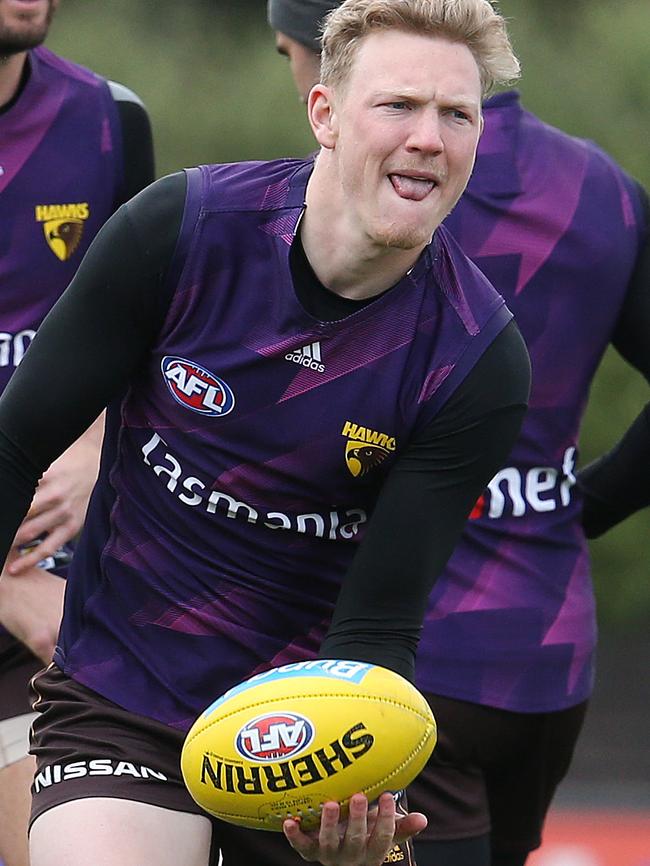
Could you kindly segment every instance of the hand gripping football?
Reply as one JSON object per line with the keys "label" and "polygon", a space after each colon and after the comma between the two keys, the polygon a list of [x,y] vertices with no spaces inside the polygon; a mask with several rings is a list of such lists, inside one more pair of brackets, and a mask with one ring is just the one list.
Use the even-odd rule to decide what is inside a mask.
{"label": "hand gripping football", "polygon": [[350,797],[360,791],[372,802],[384,791],[400,791],[422,770],[436,743],[436,725],[427,701],[407,680],[389,670],[366,663],[338,660],[319,660],[288,664],[255,676],[233,688],[207,708],[190,729],[183,746],[181,764],[184,781],[194,800],[207,812],[227,822],[257,829],[280,831],[286,817],[300,818],[303,829],[318,827],[323,802],[337,801],[345,818]]}

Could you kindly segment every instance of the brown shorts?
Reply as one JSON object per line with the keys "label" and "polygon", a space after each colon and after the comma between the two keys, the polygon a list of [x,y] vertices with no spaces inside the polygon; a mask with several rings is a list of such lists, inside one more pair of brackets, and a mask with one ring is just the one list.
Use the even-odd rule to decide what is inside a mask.
{"label": "brown shorts", "polygon": [[438,724],[438,742],[430,760],[422,773],[408,789],[409,805],[413,810],[422,812],[430,819],[427,829],[418,837],[418,841],[444,841],[469,838],[490,833],[492,849],[505,853],[530,851],[540,846],[544,819],[557,786],[568,770],[587,707],[586,702],[563,711],[532,714],[517,713],[427,694]]}
{"label": "brown shorts", "polygon": [[179,811],[203,814],[186,790],[181,777],[179,758],[183,740],[183,733],[153,720],[127,712],[66,676],[56,665],[52,664],[32,681],[34,709],[39,714],[33,724],[31,752],[36,757],[37,769],[33,785],[32,820],[55,805],[86,797],[113,797],[140,801]]}
{"label": "brown shorts", "polygon": [[[33,726],[32,752],[37,758],[37,771],[32,789],[33,797],[31,821],[52,807],[73,800],[97,797],[110,797],[137,801],[178,811],[206,815],[213,825],[213,849],[211,863],[218,863],[218,847],[223,853],[223,866],[304,866],[304,860],[290,848],[283,834],[246,829],[227,824],[209,816],[194,802],[183,783],[180,768],[180,754],[185,734],[156,721],[126,711],[68,677],[54,664],[33,680],[35,699],[34,708],[39,714]],[[385,862],[415,866],[411,849],[404,845],[395,847]]]}

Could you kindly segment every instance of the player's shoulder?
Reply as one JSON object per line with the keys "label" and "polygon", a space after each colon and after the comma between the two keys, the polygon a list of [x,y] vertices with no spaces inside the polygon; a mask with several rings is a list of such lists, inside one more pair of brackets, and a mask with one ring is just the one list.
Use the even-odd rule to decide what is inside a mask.
{"label": "player's shoulder", "polygon": [[302,206],[306,184],[313,165],[313,159],[295,159],[290,158],[265,161],[248,161],[233,163],[214,164],[199,166],[197,172],[201,179],[204,211],[220,212],[229,211],[265,211]]}
{"label": "player's shoulder", "polygon": [[85,85],[92,88],[98,88],[106,85],[106,79],[88,68],[65,58],[55,53],[44,46],[40,46],[32,50],[32,58],[39,65],[48,70],[50,74],[65,79],[72,80],[79,85]]}
{"label": "player's shoulder", "polygon": [[146,110],[145,106],[141,98],[133,90],[118,82],[111,80],[107,80],[109,89],[114,101],[119,104],[131,104],[141,109]]}
{"label": "player's shoulder", "polygon": [[492,284],[485,275],[464,251],[452,232],[443,223],[436,230],[430,249],[433,254],[434,272],[438,278],[444,277],[443,283],[447,283],[452,290],[455,284],[459,289],[469,290],[473,287],[488,295],[497,294]]}
{"label": "player's shoulder", "polygon": [[[622,186],[635,195],[635,183],[631,177],[601,145],[587,138],[577,136],[552,124],[523,105],[518,90],[509,90],[490,97],[483,105],[485,128],[479,149],[479,156],[496,152],[510,154],[513,160],[526,174],[529,187],[533,176],[541,180],[547,178],[549,172],[571,173],[582,178],[582,183],[599,185],[605,183],[605,189],[618,195]],[[504,180],[500,176],[498,189],[502,192]],[[484,167],[474,175],[485,171]]]}
{"label": "player's shoulder", "polygon": [[428,293],[428,297],[436,304],[442,304],[453,310],[467,333],[472,336],[478,335],[484,326],[498,314],[504,316],[504,320],[511,317],[503,298],[485,275],[465,253],[453,235],[445,226],[441,224],[436,231],[429,249],[430,269],[428,273],[435,291]]}
{"label": "player's shoulder", "polygon": [[563,154],[581,153],[588,161],[590,173],[596,177],[607,175],[632,184],[633,180],[623,167],[598,143],[590,139],[572,134],[543,120],[531,112],[524,110],[525,123],[533,129],[536,137],[544,135],[549,146],[549,157],[553,150],[556,157],[561,159]]}

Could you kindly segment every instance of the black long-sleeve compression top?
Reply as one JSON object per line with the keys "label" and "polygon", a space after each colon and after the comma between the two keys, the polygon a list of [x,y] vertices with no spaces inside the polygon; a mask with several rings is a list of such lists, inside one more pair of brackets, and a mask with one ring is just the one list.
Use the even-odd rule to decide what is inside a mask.
{"label": "black long-sleeve compression top", "polygon": [[[5,556],[43,470],[86,428],[104,406],[124,392],[131,376],[153,343],[169,304],[173,276],[169,272],[183,213],[186,183],[184,173],[157,182],[121,208],[96,237],[69,289],[48,316],[0,401],[0,558]],[[506,326],[435,419],[405,448],[383,487],[365,537],[345,579],[330,631],[321,649],[324,655],[374,661],[411,677],[420,624],[430,586],[452,552],[475,498],[506,458],[518,432],[526,407],[530,374],[527,352],[515,323]],[[355,301],[337,296],[318,282],[299,243],[294,244],[290,262],[297,296],[311,314],[324,320],[339,319],[370,300]],[[36,386],[42,396],[37,407],[28,397]],[[48,434],[42,436],[41,418],[48,417]],[[401,589],[396,600],[396,581]]]}

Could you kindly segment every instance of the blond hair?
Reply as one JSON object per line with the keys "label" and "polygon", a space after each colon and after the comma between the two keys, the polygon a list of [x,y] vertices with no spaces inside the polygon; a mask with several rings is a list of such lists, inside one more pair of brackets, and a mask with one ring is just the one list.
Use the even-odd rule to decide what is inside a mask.
{"label": "blond hair", "polygon": [[321,80],[324,84],[336,86],[344,83],[350,71],[360,41],[370,33],[392,28],[424,35],[438,36],[466,45],[472,53],[479,69],[483,96],[497,84],[507,84],[520,76],[520,67],[509,40],[505,20],[488,0],[347,0],[327,15],[323,23],[321,66]]}

